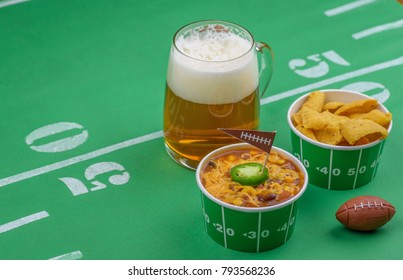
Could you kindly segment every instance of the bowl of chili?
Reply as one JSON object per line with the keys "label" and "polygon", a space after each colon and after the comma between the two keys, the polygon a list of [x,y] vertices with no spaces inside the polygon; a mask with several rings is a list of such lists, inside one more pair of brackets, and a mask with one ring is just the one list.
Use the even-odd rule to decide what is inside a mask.
{"label": "bowl of chili", "polygon": [[289,240],[293,233],[297,217],[299,201],[308,186],[308,175],[305,168],[300,161],[285,150],[273,146],[266,161],[266,153],[247,143],[239,143],[220,148],[212,152],[202,159],[196,171],[196,181],[201,192],[202,210],[207,234],[215,241],[226,248],[248,252],[261,252],[273,249],[284,244]]}

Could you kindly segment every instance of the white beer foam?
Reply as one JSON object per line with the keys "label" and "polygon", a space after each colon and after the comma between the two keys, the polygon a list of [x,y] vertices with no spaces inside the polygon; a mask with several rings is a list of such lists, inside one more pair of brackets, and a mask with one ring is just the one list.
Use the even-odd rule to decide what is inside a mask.
{"label": "white beer foam", "polygon": [[178,96],[189,101],[205,104],[221,104],[237,102],[246,97],[256,89],[258,85],[258,68],[256,54],[253,50],[249,51],[252,43],[237,35],[230,32],[216,32],[212,29],[201,32],[196,31],[185,37],[181,36],[177,38],[176,45],[180,52],[173,46],[168,67],[167,81],[168,85],[173,91]]}

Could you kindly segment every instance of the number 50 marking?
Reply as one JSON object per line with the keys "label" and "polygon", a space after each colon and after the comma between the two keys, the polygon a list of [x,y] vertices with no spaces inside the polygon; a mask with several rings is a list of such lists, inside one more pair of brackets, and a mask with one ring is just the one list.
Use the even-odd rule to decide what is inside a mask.
{"label": "number 50 marking", "polygon": [[[356,168],[350,168],[348,171],[348,175],[350,176],[354,176],[356,173]],[[358,173],[361,174],[365,173],[367,168],[366,166],[362,166],[358,169]]]}
{"label": "number 50 marking", "polygon": [[348,62],[333,50],[329,50],[319,54],[314,54],[307,57],[308,60],[314,63],[315,66],[307,67],[307,60],[301,59],[293,59],[289,62],[289,66],[291,70],[292,70],[297,74],[304,77],[309,78],[316,78],[324,76],[329,72],[330,68],[328,63],[322,60],[327,60],[335,64],[346,66],[350,66],[350,63]]}
{"label": "number 50 marking", "polygon": [[[121,185],[125,184],[129,181],[130,177],[129,173],[125,169],[122,165],[114,162],[100,162],[90,166],[86,169],[84,174],[86,178],[93,186],[90,190],[94,191],[106,188],[107,184],[95,179],[103,174],[111,173],[108,178],[109,183],[113,185]],[[65,183],[74,196],[80,195],[88,192],[86,185],[81,181],[75,178],[69,177],[63,177],[58,179]]]}

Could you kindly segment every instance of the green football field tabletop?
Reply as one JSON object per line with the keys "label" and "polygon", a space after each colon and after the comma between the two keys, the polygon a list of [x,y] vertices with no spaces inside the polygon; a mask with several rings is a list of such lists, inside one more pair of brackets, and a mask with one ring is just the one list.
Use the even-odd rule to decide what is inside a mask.
{"label": "green football field tabletop", "polygon": [[[0,260],[40,259],[127,260],[271,259],[276,260],[403,259],[403,191],[401,178],[403,95],[403,5],[394,0],[276,1],[263,0],[183,1],[179,0],[123,1],[0,0]],[[367,185],[351,190],[332,191],[309,184],[299,203],[296,223],[291,238],[282,246],[262,253],[246,253],[224,248],[207,235],[202,210],[201,194],[195,179],[195,171],[183,167],[174,162],[165,151],[162,128],[165,85],[169,52],[174,32],[187,23],[206,19],[219,19],[237,23],[250,30],[256,40],[269,44],[274,51],[274,72],[269,88],[261,100],[260,111],[260,130],[277,132],[274,146],[291,152],[291,133],[286,120],[288,108],[295,99],[316,89],[345,89],[357,91],[376,98],[393,113],[393,128],[385,143],[376,177]],[[365,233],[347,229],[336,220],[335,214],[340,205],[350,198],[362,195],[374,195],[384,198],[395,206],[396,214],[390,222],[376,231]]]}

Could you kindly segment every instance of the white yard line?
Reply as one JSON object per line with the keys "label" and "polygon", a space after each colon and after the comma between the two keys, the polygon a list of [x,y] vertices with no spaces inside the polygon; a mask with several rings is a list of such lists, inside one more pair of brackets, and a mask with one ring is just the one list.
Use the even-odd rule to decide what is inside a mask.
{"label": "white yard line", "polygon": [[36,221],[49,217],[49,216],[48,212],[44,211],[42,211],[37,213],[29,215],[24,217],[10,222],[2,225],[0,225],[0,234],[17,228]]}
{"label": "white yard line", "polygon": [[150,141],[151,140],[162,137],[163,134],[161,130],[156,132],[152,133],[132,139],[100,149],[78,156],[38,168],[18,174],[8,177],[0,179],[0,187],[40,175],[56,170],[78,163],[101,156],[125,148],[141,143]]}
{"label": "white yard line", "polygon": [[0,8],[3,8],[9,6],[14,5],[25,2],[32,1],[30,0],[9,0],[7,1],[0,1]]}
{"label": "white yard line", "polygon": [[80,251],[76,251],[68,253],[62,255],[51,258],[50,260],[75,260],[80,259],[84,256],[83,255]]}
{"label": "white yard line", "polygon": [[374,0],[358,0],[335,8],[331,9],[324,12],[326,16],[334,16],[343,13],[347,12],[365,5],[371,4],[372,3],[376,1]]}
{"label": "white yard line", "polygon": [[349,79],[354,78],[382,70],[396,66],[403,65],[403,56],[402,56],[395,59],[384,62],[377,64],[364,68],[343,74],[327,79],[311,84],[281,93],[261,99],[261,105],[262,105],[280,100],[289,97],[299,94],[312,91],[335,83],[344,81]]}
{"label": "white yard line", "polygon": [[384,24],[373,27],[356,33],[352,35],[353,38],[357,40],[382,32],[387,31],[394,29],[403,28],[403,19],[397,21]]}

